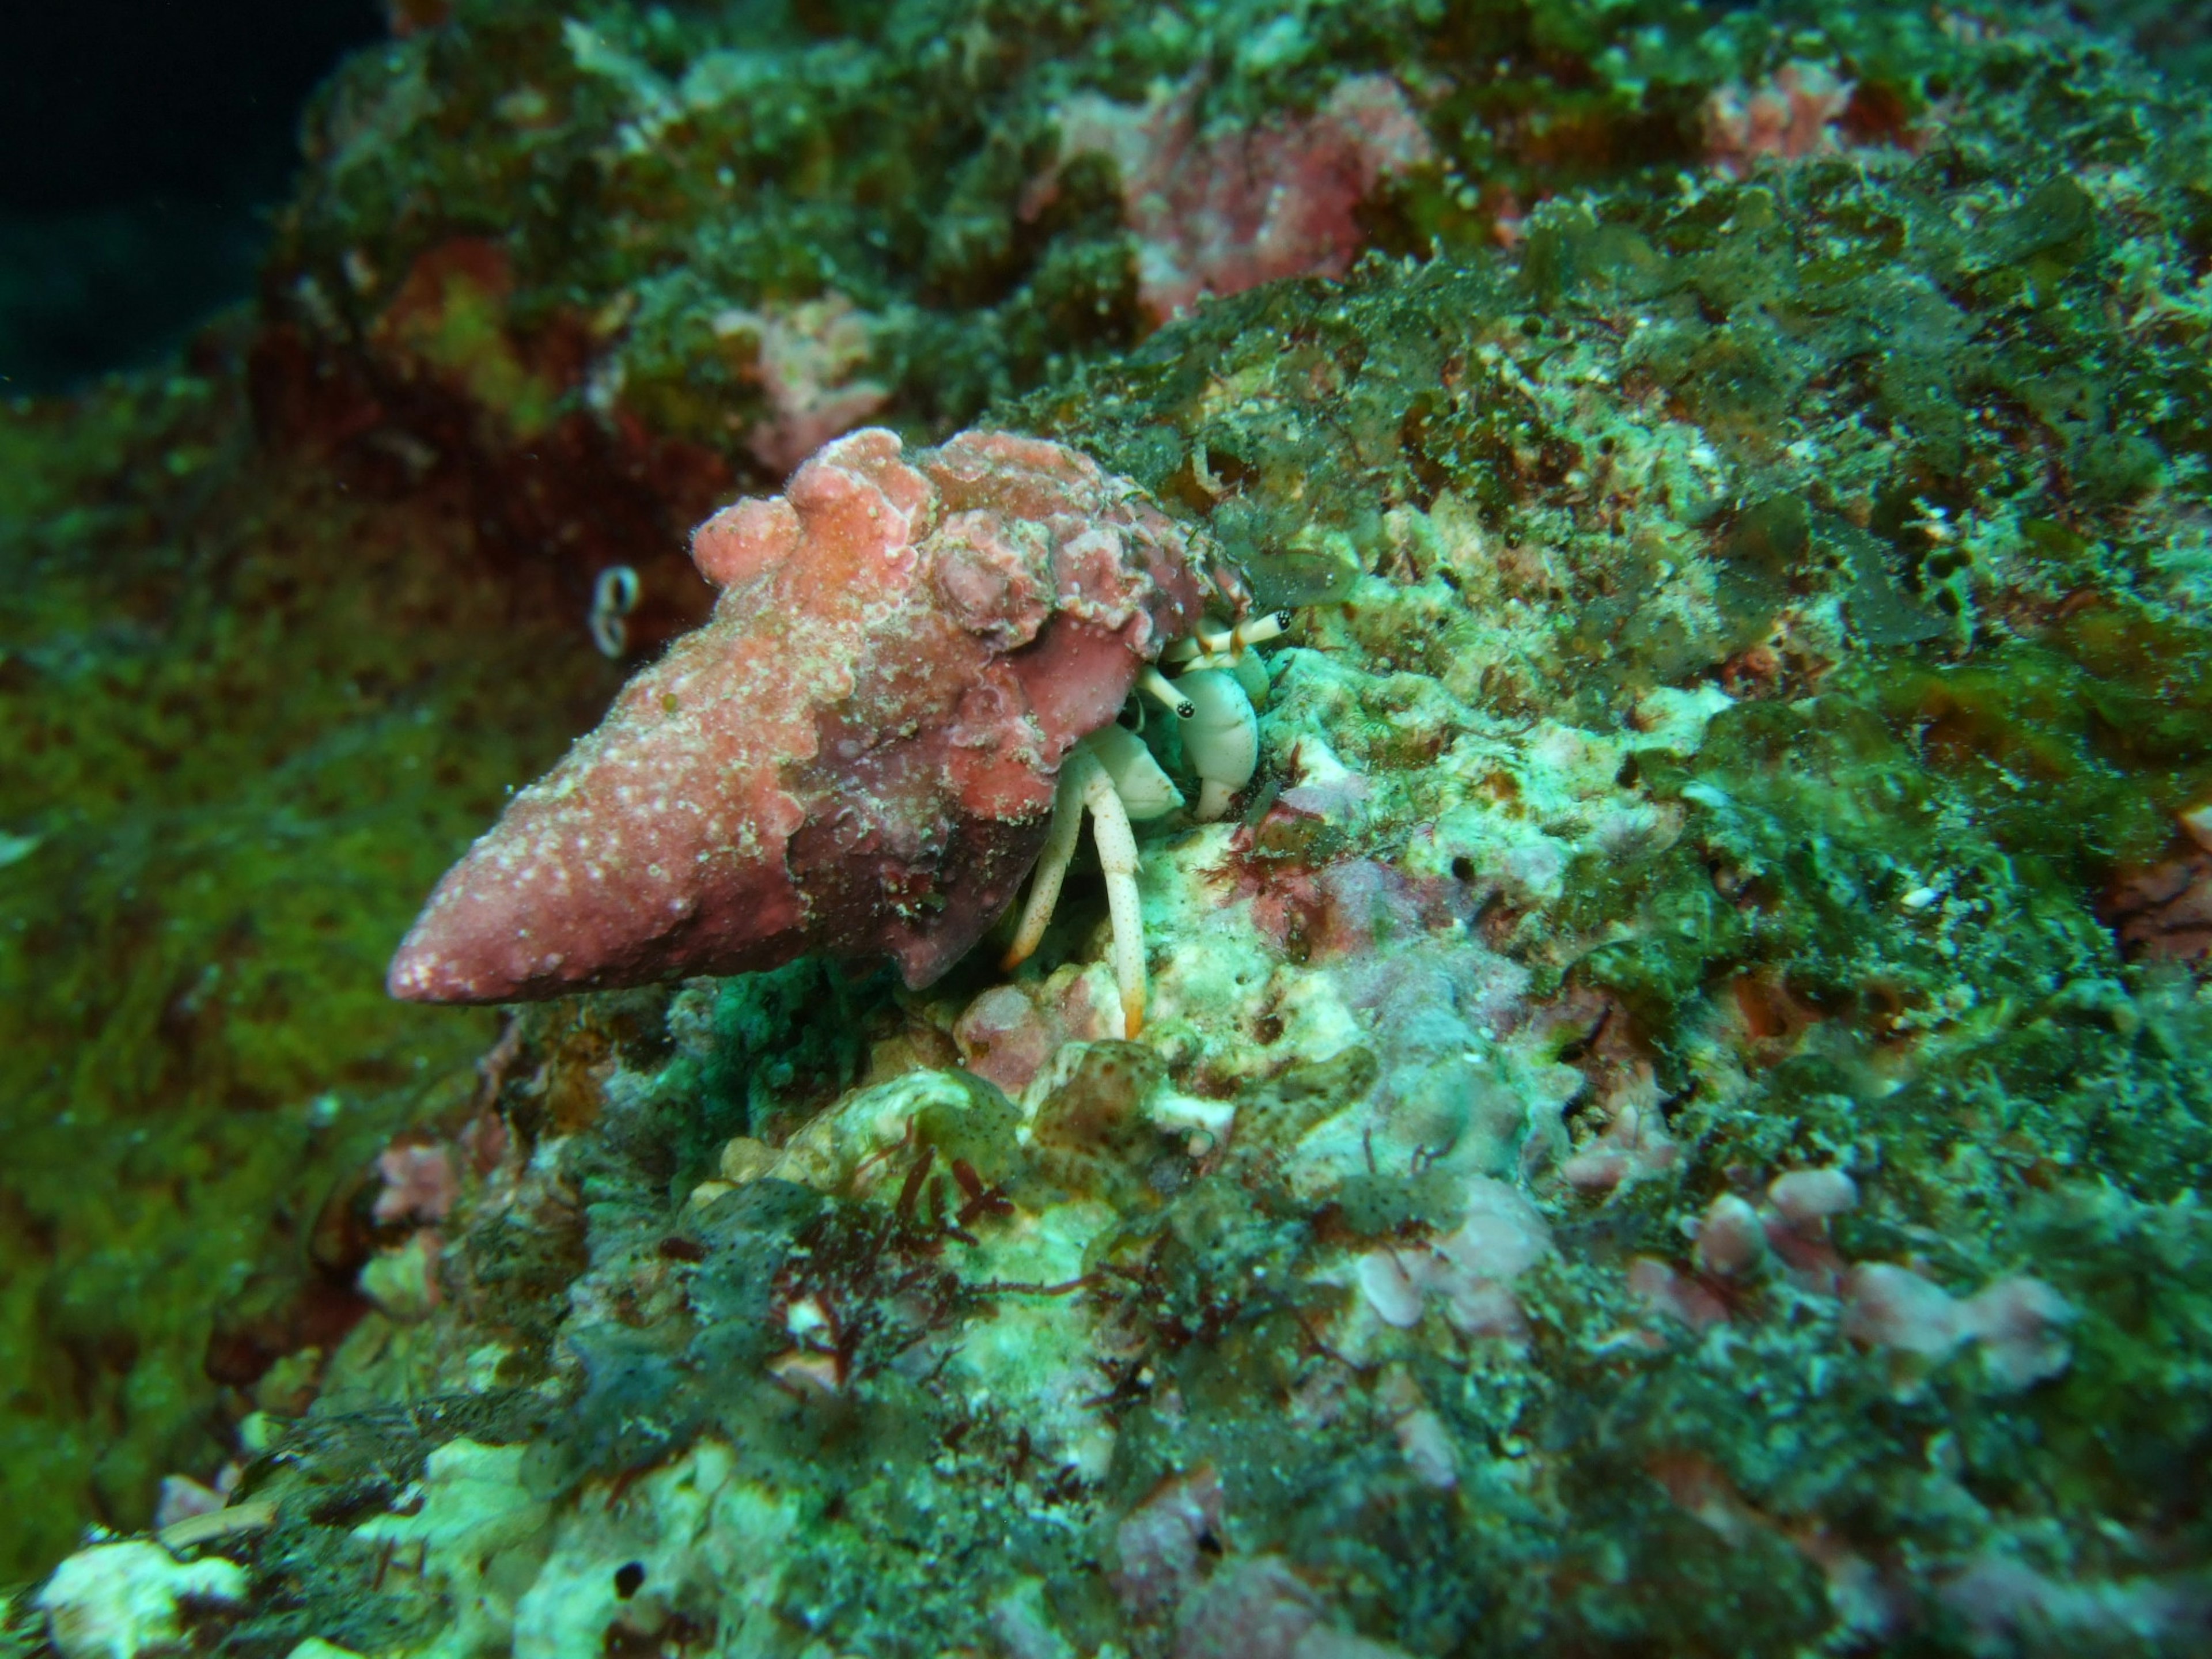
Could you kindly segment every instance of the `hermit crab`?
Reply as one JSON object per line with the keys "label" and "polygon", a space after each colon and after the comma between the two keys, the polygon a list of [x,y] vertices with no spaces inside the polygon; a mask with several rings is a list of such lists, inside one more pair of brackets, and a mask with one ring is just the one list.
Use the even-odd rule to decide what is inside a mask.
{"label": "hermit crab", "polygon": [[[1083,816],[1090,816],[1106,886],[1113,935],[1113,963],[1127,1035],[1134,1036],[1143,1024],[1146,978],[1133,822],[1162,817],[1185,805],[1182,795],[1139,737],[1117,722],[1079,739],[1060,769],[1052,820],[1011,945],[1001,962],[1008,971],[1027,960],[1042,940],[1078,845]],[[1185,756],[1200,781],[1200,798],[1193,816],[1203,823],[1218,819],[1255,772],[1258,757],[1257,704],[1264,702],[1268,689],[1266,668],[1250,647],[1280,635],[1289,623],[1288,612],[1223,626],[1208,626],[1168,646],[1162,658],[1185,671],[1174,679],[1150,664],[1137,677],[1140,691],[1165,707],[1177,720]]]}
{"label": "hermit crab", "polygon": [[913,454],[887,429],[862,429],[834,441],[799,467],[780,497],[738,501],[694,532],[694,562],[720,592],[712,617],[626,684],[602,723],[509,807],[441,880],[393,958],[387,985],[396,997],[481,1003],[772,967],[802,955],[890,956],[916,988],[936,980],[1009,909],[1032,866],[1037,870],[1010,960],[1032,951],[1050,916],[1086,811],[1097,824],[1115,929],[1115,963],[1128,1030],[1142,1023],[1145,980],[1130,822],[1174,809],[1180,794],[1119,718],[1136,690],[1171,710],[1200,780],[1197,817],[1217,817],[1252,774],[1258,751],[1253,694],[1265,684],[1251,646],[1281,632],[1281,616],[1252,616],[1243,581],[1138,487],[1066,447],[1000,432],[969,432]]}

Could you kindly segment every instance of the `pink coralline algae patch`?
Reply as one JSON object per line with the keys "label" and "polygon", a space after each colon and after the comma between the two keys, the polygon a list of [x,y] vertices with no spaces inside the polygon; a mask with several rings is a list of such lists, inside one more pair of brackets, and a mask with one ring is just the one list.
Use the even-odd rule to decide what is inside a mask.
{"label": "pink coralline algae patch", "polygon": [[2017,1391],[2064,1371],[2071,1357],[2063,1331],[2077,1314],[2058,1292],[2040,1280],[2021,1275],[2003,1279],[1961,1301],[1906,1267],[1875,1262],[1854,1268],[1844,1281],[1844,1333],[1863,1344],[1915,1355],[1932,1364],[1966,1342],[1979,1342],[1988,1376],[2001,1391]]}
{"label": "pink coralline algae patch", "polygon": [[1588,1194],[1604,1194],[1672,1169],[1681,1150],[1669,1135],[1656,1099],[1656,1087],[1646,1067],[1620,1082],[1599,1103],[1604,1123],[1598,1135],[1561,1163],[1561,1174],[1571,1185]]}
{"label": "pink coralline algae patch", "polygon": [[1120,1522],[1115,1535],[1119,1566],[1111,1577],[1115,1589],[1126,1607],[1141,1617],[1155,1617],[1172,1608],[1201,1577],[1209,1543],[1218,1553],[1224,1496],[1211,1464],[1164,1482]]}
{"label": "pink coralline algae patch", "polygon": [[[1109,157],[1118,166],[1126,222],[1139,240],[1139,296],[1158,322],[1188,310],[1203,295],[1228,295],[1280,277],[1342,275],[1364,240],[1355,210],[1379,184],[1431,160],[1434,149],[1399,83],[1386,75],[1366,75],[1343,80],[1320,109],[1303,117],[1250,126],[1198,130],[1200,81],[1156,87],[1144,105],[1119,104],[1094,93],[1072,97],[1059,111],[1061,165],[1088,154]],[[1039,211],[1058,186],[1052,173],[1031,189],[1030,210]]]}
{"label": "pink coralline algae patch", "polygon": [[861,374],[874,351],[872,319],[839,294],[791,305],[770,306],[758,311],[731,309],[715,315],[712,326],[718,337],[753,340],[757,354],[747,370],[767,397],[772,418],[755,425],[746,435],[747,447],[762,465],[787,474],[823,445],[875,414],[890,398],[887,386]]}
{"label": "pink coralline algae patch", "polygon": [[1057,974],[1045,981],[995,986],[978,997],[957,1018],[951,1033],[965,1068],[1018,1097],[1049,1066],[1065,1042],[1105,1041],[1120,1036],[1121,1006],[1107,976],[1080,974],[1069,977]]}
{"label": "pink coralline algae patch", "polygon": [[442,1221],[447,1218],[459,1191],[450,1154],[443,1146],[410,1144],[389,1146],[379,1157],[378,1166],[381,1186],[373,1207],[374,1219],[381,1224]]}
{"label": "pink coralline algae patch", "polygon": [[1854,83],[1841,80],[1825,64],[1792,60],[1753,89],[1732,82],[1711,94],[1705,110],[1707,159],[1713,167],[1734,178],[1745,177],[1761,157],[1795,161],[1840,149],[1837,125],[1850,102]]}
{"label": "pink coralline algae patch", "polygon": [[1712,1200],[1695,1226],[1692,1257],[1698,1277],[1686,1276],[1651,1258],[1642,1258],[1631,1267],[1631,1285],[1652,1308],[1700,1329],[1729,1316],[1720,1289],[1748,1282],[1771,1269],[1778,1270],[1798,1291],[1814,1295],[1834,1296],[1844,1264],[1829,1236],[1829,1221],[1856,1206],[1856,1183],[1840,1168],[1825,1167],[1790,1170],[1770,1182],[1764,1207],[1731,1192]]}
{"label": "pink coralline algae patch", "polygon": [[1182,532],[1137,487],[1063,446],[997,433],[968,433],[910,456],[891,432],[867,428],[838,440],[798,469],[782,497],[738,501],[694,532],[694,562],[721,591],[713,617],[627,684],[603,723],[511,806],[440,884],[391,964],[390,991],[411,1001],[491,1002],[769,968],[805,954],[894,957],[912,987],[929,984],[975,942],[1008,904],[1042,845],[1061,759],[1079,738],[1115,717],[1141,665],[1199,619],[1206,569]]}
{"label": "pink coralline algae patch", "polygon": [[1769,1183],[1762,1206],[1731,1192],[1711,1200],[1692,1231],[1693,1273],[1686,1273],[1655,1257],[1638,1257],[1629,1266],[1629,1287],[1652,1310],[1700,1331],[1730,1318],[1729,1295],[1769,1272],[1778,1272],[1795,1289],[1811,1296],[1835,1297],[1845,1265],[1830,1237],[1829,1221],[1855,1207],[1859,1199],[1856,1183],[1841,1168],[1820,1167],[1788,1170]]}
{"label": "pink coralline algae patch", "polygon": [[1022,987],[1006,985],[993,988],[972,1002],[956,1022],[952,1033],[965,1067],[1017,1097],[1052,1059],[1066,1037],[1065,1029],[1051,1011],[1041,1008]]}
{"label": "pink coralline algae patch", "polygon": [[1754,1206],[1734,1194],[1724,1194],[1717,1198],[1705,1210],[1695,1237],[1695,1261],[1701,1272],[1726,1280],[1745,1277],[1757,1268],[1765,1258],[1767,1243],[1765,1225]]}
{"label": "pink coralline algae patch", "polygon": [[1835,1295],[1844,1263],[1830,1235],[1830,1221],[1856,1207],[1859,1197],[1856,1184],[1844,1170],[1831,1166],[1790,1170],[1777,1177],[1768,1187],[1765,1238],[1792,1284],[1807,1294]]}
{"label": "pink coralline algae patch", "polygon": [[1830,1165],[1789,1170],[1771,1182],[1766,1196],[1779,1222],[1802,1237],[1825,1237],[1827,1222],[1855,1207],[1858,1200],[1857,1185],[1845,1171]]}
{"label": "pink coralline algae patch", "polygon": [[2121,879],[2108,896],[2106,910],[2122,942],[2130,953],[2155,960],[2197,961],[2212,957],[2212,802],[2200,802],[2177,816],[2191,844],[2177,854]]}
{"label": "pink coralline algae patch", "polygon": [[1455,1228],[1427,1244],[1375,1249],[1359,1257],[1353,1267],[1354,1282],[1365,1302],[1385,1323],[1405,1329],[1418,1324],[1433,1297],[1449,1324],[1464,1336],[1498,1336],[1517,1343],[1528,1335],[1528,1323],[1513,1288],[1514,1282],[1553,1251],[1549,1228],[1535,1208],[1510,1186],[1490,1177],[1476,1176],[1468,1181],[1463,1216]]}
{"label": "pink coralline algae patch", "polygon": [[1115,1534],[1120,1564],[1111,1580],[1125,1609],[1142,1622],[1173,1623],[1172,1659],[1406,1659],[1401,1649],[1369,1640],[1326,1622],[1323,1600],[1279,1556],[1224,1556],[1224,1493],[1211,1464],[1164,1481],[1122,1519]]}
{"label": "pink coralline algae patch", "polygon": [[1322,1599],[1279,1556],[1262,1555],[1227,1560],[1180,1609],[1171,1659],[1407,1659],[1404,1650],[1326,1623]]}
{"label": "pink coralline algae patch", "polygon": [[2037,1279],[2014,1274],[1961,1299],[1908,1267],[1881,1261],[1847,1265],[1830,1237],[1829,1223],[1857,1206],[1857,1184],[1841,1169],[1825,1167],[1790,1170],[1770,1182],[1764,1207],[1734,1194],[1720,1194],[1708,1206],[1696,1228],[1693,1275],[1651,1257],[1638,1257],[1628,1268],[1628,1286],[1650,1310],[1700,1332],[1730,1320],[1733,1291],[1771,1268],[1805,1296],[1838,1298],[1842,1333],[1863,1347],[1892,1352],[1921,1366],[1934,1366],[1968,1343],[1978,1345],[1988,1384],[2000,1393],[2018,1392],[2063,1372],[2071,1358],[2065,1332],[2077,1313],[2057,1291]]}
{"label": "pink coralline algae patch", "polygon": [[[1698,1333],[1729,1320],[1728,1302],[1708,1283],[1682,1273],[1663,1261],[1649,1255],[1632,1259],[1626,1273],[1627,1286],[1650,1312],[1670,1318]],[[1646,1345],[1656,1347],[1663,1345],[1655,1337],[1650,1337]]]}

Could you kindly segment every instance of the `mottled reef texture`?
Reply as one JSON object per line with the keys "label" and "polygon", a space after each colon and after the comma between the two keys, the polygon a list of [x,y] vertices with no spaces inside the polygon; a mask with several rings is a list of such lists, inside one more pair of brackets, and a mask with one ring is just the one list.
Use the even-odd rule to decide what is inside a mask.
{"label": "mottled reef texture", "polygon": [[[2212,1640],[2212,126],[2125,51],[2000,9],[1707,16],[1674,6],[979,4],[399,9],[411,32],[343,76],[313,123],[313,159],[262,303],[196,376],[8,417],[37,563],[0,664],[10,726],[45,735],[1,874],[11,1136],[2,1174],[10,1510],[64,1495],[14,1559],[231,1495],[185,1568],[129,1544],[13,1600],[0,1650],[364,1655],[2190,1655]],[[1160,819],[1142,835],[1152,1008],[1141,1042],[1119,1042],[1103,903],[1079,868],[1043,949],[1015,975],[979,950],[927,990],[809,959],[763,974],[547,1001],[510,1017],[387,1009],[371,1000],[415,897],[612,678],[580,644],[592,578],[615,559],[644,577],[635,639],[704,611],[681,530],[741,488],[765,494],[815,442],[862,420],[934,440],[981,421],[1087,451],[1245,569],[1261,605],[1307,604],[1268,670],[1259,775],[1218,824]],[[1154,329],[1192,272],[1250,276],[1217,224],[1291,263]],[[70,1172],[99,1159],[131,1173],[119,1198]]]}
{"label": "mottled reef texture", "polygon": [[366,501],[332,480],[317,459],[257,446],[236,355],[219,336],[177,372],[0,416],[0,1577],[42,1570],[92,1522],[141,1524],[165,1472],[214,1468],[234,1441],[219,1383],[249,1381],[301,1340],[329,1340],[356,1307],[342,1240],[314,1232],[318,1205],[397,1130],[454,1091],[496,1025],[396,1009],[379,982],[393,939],[451,854],[598,708],[616,678],[536,580],[480,566],[455,491],[429,487],[402,502]]}

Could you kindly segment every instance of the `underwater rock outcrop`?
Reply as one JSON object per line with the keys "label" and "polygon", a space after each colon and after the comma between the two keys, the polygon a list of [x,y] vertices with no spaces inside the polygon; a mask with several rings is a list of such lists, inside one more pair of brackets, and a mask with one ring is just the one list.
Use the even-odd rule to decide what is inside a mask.
{"label": "underwater rock outcrop", "polygon": [[819,444],[865,421],[940,437],[1077,362],[1124,350],[1180,308],[1269,279],[1341,273],[1362,251],[1487,245],[1549,191],[1695,161],[1703,143],[1699,53],[1674,52],[1685,15],[1662,5],[1540,7],[1458,17],[1413,0],[1370,6],[1208,5],[1164,12],[1120,1],[1036,17],[989,0],[750,6],[457,0],[339,74],[305,122],[307,176],[278,223],[252,379],[264,422],[320,448],[357,488],[404,494],[442,480],[466,490],[471,528],[490,556],[553,567],[581,607],[599,569],[632,565],[643,580],[630,643],[644,648],[699,620],[712,601],[677,553],[679,533],[736,489],[767,493]]}
{"label": "underwater rock outcrop", "polygon": [[[1255,775],[1233,815],[1157,817],[1138,847],[1151,998],[1142,1042],[1120,1036],[1103,903],[1079,866],[1035,957],[1013,971],[970,956],[925,986],[825,961],[538,1002],[325,1212],[320,1258],[368,1310],[229,1389],[234,1443],[174,1543],[244,1575],[179,1626],[207,1654],[522,1655],[1432,1656],[1841,1652],[2195,1655],[2212,1629],[2212,1523],[2198,1474],[2212,1449],[2212,1080],[2202,834],[2212,789],[2212,312],[2203,101],[2046,15],[1546,8],[1493,56],[1490,8],[1364,6],[1206,9],[1236,76],[1356,37],[1305,89],[1387,71],[1452,167],[1487,132],[1502,179],[1544,148],[1650,130],[1665,174],[1539,202],[1345,271],[1202,302],[1141,342],[1086,345],[991,420],[1089,457],[1240,566],[1261,607],[1330,593],[1268,645]],[[1176,769],[1174,721],[1129,735]],[[1511,66],[1574,65],[1539,99]]]}

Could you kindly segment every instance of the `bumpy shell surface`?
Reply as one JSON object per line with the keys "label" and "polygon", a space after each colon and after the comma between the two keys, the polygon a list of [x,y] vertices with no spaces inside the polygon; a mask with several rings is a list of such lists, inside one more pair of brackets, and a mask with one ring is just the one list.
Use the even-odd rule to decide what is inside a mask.
{"label": "bumpy shell surface", "polygon": [[781,497],[739,501],[694,532],[694,561],[721,590],[713,617],[627,684],[604,721],[510,807],[439,884],[391,964],[391,993],[411,1000],[484,1003],[775,966],[804,954],[893,957],[910,985],[927,985],[969,948],[1011,901],[1042,847],[1061,759],[1078,739],[1115,718],[1140,665],[1198,620],[1206,571],[1184,533],[1134,486],[1066,447],[979,431],[908,456],[893,433],[869,428],[837,440],[799,469]]}

